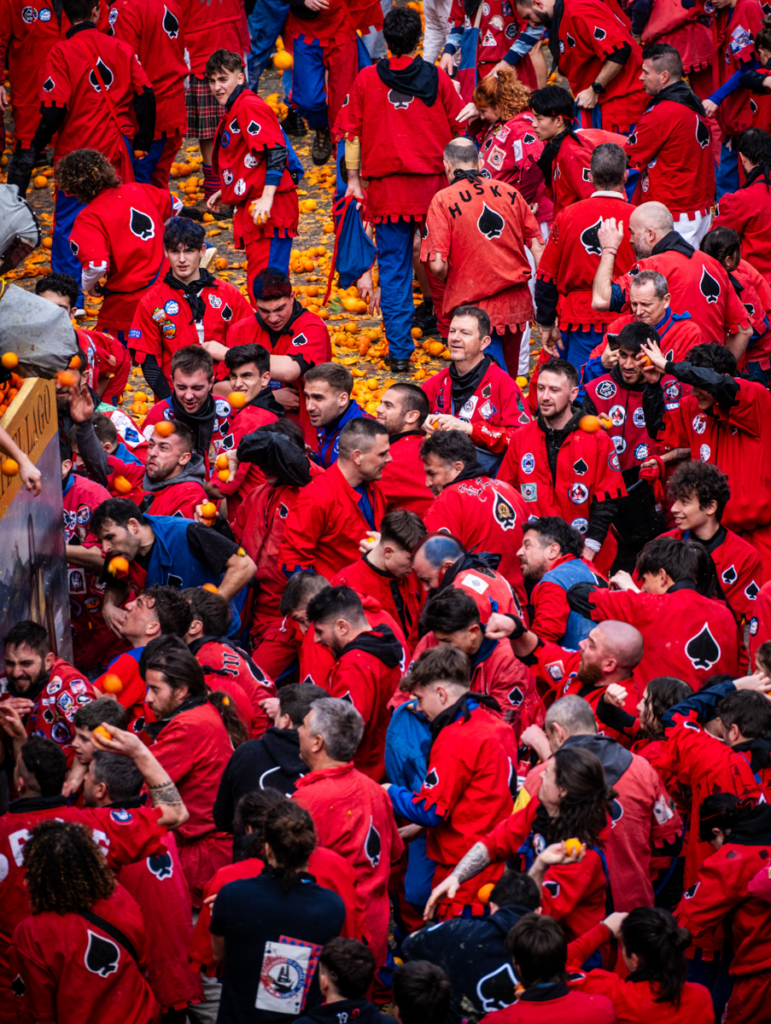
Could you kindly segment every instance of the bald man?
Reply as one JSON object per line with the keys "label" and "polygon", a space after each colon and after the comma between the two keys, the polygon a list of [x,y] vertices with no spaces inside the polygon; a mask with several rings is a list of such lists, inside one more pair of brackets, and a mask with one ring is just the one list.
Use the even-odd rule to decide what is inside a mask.
{"label": "bald man", "polygon": [[[546,703],[569,694],[575,694],[587,701],[597,721],[597,706],[609,684],[621,683],[625,692],[624,710],[635,716],[645,688],[645,679],[635,677],[635,670],[643,658],[643,637],[639,630],[625,622],[607,619],[594,627],[586,638],[580,641],[578,652],[549,641],[543,641],[515,616],[496,613],[487,622],[485,635],[491,639],[509,638],[513,652],[536,676],[539,692]],[[597,727],[626,748],[631,747],[632,738],[604,724]]]}
{"label": "bald man", "polygon": [[426,229],[421,246],[421,259],[442,284],[432,289],[437,317],[446,337],[450,312],[458,306],[469,304],[478,306],[488,312],[495,337],[500,339],[508,372],[514,377],[519,373],[520,345],[524,331],[533,317],[533,298],[528,284],[543,252],[544,243],[537,221],[519,191],[511,185],[481,176],[483,163],[472,139],[455,139],[445,147],[443,157],[444,172],[448,185],[433,197],[427,215]]}
{"label": "bald man", "polygon": [[672,215],[662,203],[650,202],[631,210],[628,226],[630,239],[638,261],[626,274],[614,278],[616,254],[626,236],[624,221],[611,218],[603,221],[598,233],[601,257],[593,285],[592,306],[595,310],[621,312],[628,308],[630,281],[641,270],[653,270],[663,274],[669,285],[672,308],[688,313],[700,327],[705,340],[727,345],[738,361],[744,353],[752,333],[748,315],[725,270],[715,259],[695,249],[675,231]]}
{"label": "bald man", "polygon": [[629,752],[607,735],[599,735],[593,711],[589,703],[575,693],[557,700],[548,710],[543,731],[537,726],[531,726],[522,733],[522,742],[536,750],[542,762],[529,772],[517,798],[515,810],[525,806],[537,795],[547,759],[560,748],[581,747],[595,754],[604,766],[606,783],[616,789],[618,795],[613,802],[613,826],[607,848],[608,867],[615,910],[628,912],[639,906],[653,906],[654,887],[651,881],[650,862],[654,847],[656,857],[666,856],[664,849],[678,840],[682,824],[678,813],[657,772],[646,758]]}

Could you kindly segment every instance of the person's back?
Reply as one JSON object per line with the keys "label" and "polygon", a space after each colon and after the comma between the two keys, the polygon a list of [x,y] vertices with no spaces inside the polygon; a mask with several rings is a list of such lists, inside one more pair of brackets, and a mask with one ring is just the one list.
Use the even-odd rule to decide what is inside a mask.
{"label": "person's back", "polygon": [[550,1024],[563,1024],[568,1021],[572,1024],[616,1024],[617,1019],[611,1002],[603,996],[589,995],[569,988],[567,984],[542,986],[524,993],[515,1004],[481,1018],[487,1024]]}

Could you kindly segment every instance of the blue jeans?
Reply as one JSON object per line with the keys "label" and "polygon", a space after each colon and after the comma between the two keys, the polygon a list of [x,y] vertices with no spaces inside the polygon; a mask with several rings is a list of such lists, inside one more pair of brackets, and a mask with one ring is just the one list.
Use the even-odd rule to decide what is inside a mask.
{"label": "blue jeans", "polygon": [[77,282],[79,291],[76,306],[83,309],[84,299],[80,286],[82,267],[77,257],[72,251],[69,241],[76,217],[86,206],[80,201],[58,189],[56,193],[55,206],[55,224],[52,241],[51,260],[52,272],[70,275]]}
{"label": "blue jeans", "polygon": [[[258,0],[248,18],[248,26],[252,44],[251,50],[247,57],[247,66],[249,86],[252,90],[257,91],[259,79],[269,60],[277,38],[283,31],[290,5],[284,0]],[[282,80],[285,96],[291,91],[291,69],[284,72]]]}
{"label": "blue jeans", "polygon": [[592,328],[588,330],[561,331],[563,351],[562,357],[572,364],[580,374],[581,367],[587,362],[592,350],[604,340],[604,332]]}
{"label": "blue jeans", "polygon": [[378,255],[379,278],[381,290],[381,308],[391,356],[398,359],[408,359],[414,351],[414,344],[411,334],[414,311],[412,292],[413,266],[413,239],[417,226],[415,220],[402,218],[397,222],[384,222],[376,225],[376,238]]}
{"label": "blue jeans", "polygon": [[724,194],[737,191],[739,186],[738,156],[736,150],[729,148],[728,142],[724,139],[721,145],[720,163],[716,170],[716,192],[718,201]]}

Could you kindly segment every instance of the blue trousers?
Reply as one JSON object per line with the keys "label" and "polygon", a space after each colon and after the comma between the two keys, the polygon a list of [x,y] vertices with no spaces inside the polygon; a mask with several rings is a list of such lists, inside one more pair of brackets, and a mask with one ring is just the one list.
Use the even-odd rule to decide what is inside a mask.
{"label": "blue trousers", "polygon": [[381,291],[381,308],[391,356],[400,359],[408,359],[414,351],[414,343],[411,334],[414,311],[412,292],[413,266],[413,240],[417,225],[415,220],[402,218],[397,222],[384,222],[376,225],[376,238],[378,254],[379,280]]}
{"label": "blue trousers", "polygon": [[135,178],[137,182],[149,184],[152,175],[159,160],[162,155],[166,141],[165,133],[161,138],[154,140],[151,147],[143,158],[133,157],[132,161]]}
{"label": "blue trousers", "polygon": [[[283,31],[290,5],[284,0],[258,0],[248,18],[248,24],[252,47],[247,57],[247,66],[249,87],[256,91],[260,77],[270,58],[276,39]],[[291,69],[283,73],[282,82],[285,95],[291,90]]]}
{"label": "blue trousers", "polygon": [[716,168],[716,192],[718,201],[724,194],[737,191],[739,187],[738,155],[735,149],[730,148],[724,139],[721,143],[720,165]]}
{"label": "blue trousers", "polygon": [[295,239],[275,236],[270,243],[270,250],[269,265],[270,267],[279,269],[288,275],[291,255],[291,250]]}
{"label": "blue trousers", "polygon": [[294,60],[291,101],[298,109],[310,128],[315,131],[325,129],[329,127],[325,88],[325,68],[322,46],[316,41],[308,43],[303,36],[294,40],[293,56]]}
{"label": "blue trousers", "polygon": [[55,206],[55,223],[52,240],[51,261],[52,272],[57,273],[68,274],[77,282],[79,291],[76,306],[83,309],[84,298],[80,287],[82,267],[77,257],[72,251],[69,241],[70,236],[76,217],[86,206],[80,201],[58,189],[56,193]]}
{"label": "blue trousers", "polygon": [[580,372],[582,366],[588,361],[590,354],[595,347],[603,341],[604,333],[593,328],[588,330],[562,331],[563,358],[569,362]]}

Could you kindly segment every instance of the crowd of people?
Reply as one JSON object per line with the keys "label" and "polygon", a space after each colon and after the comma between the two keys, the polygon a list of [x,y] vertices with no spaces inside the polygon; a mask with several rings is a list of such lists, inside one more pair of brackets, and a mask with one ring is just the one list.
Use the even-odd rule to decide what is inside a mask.
{"label": "crowd of people", "polygon": [[[384,0],[112,0],[0,0],[0,55],[9,72],[15,145],[6,180],[23,194],[52,141],[56,191],[51,273],[36,279],[36,295],[80,317],[86,294],[103,297],[95,331],[76,327],[77,351],[56,389],[73,660],[40,623],[20,620],[1,638],[5,673],[0,690],[0,1024],[279,1024],[382,1024],[384,1013],[406,1024],[518,1024],[531,1021],[763,1024],[771,1018],[771,247],[765,219],[771,216],[771,27],[758,0],[632,3],[604,0],[424,0],[422,12]],[[336,161],[335,267],[383,317],[392,382],[372,416],[354,400],[354,375],[334,354],[326,321],[297,301],[289,274],[303,168],[291,144],[312,130],[314,164]],[[206,222],[228,215],[247,263],[247,294],[212,273]],[[200,142],[206,205],[184,207],[168,190],[170,168],[185,135]],[[444,339],[448,365],[420,384],[409,379],[415,326]],[[134,363],[158,399],[140,425],[117,405]],[[286,109],[281,120],[256,89],[280,34]],[[40,487],[40,471],[0,432],[30,491]]]}

